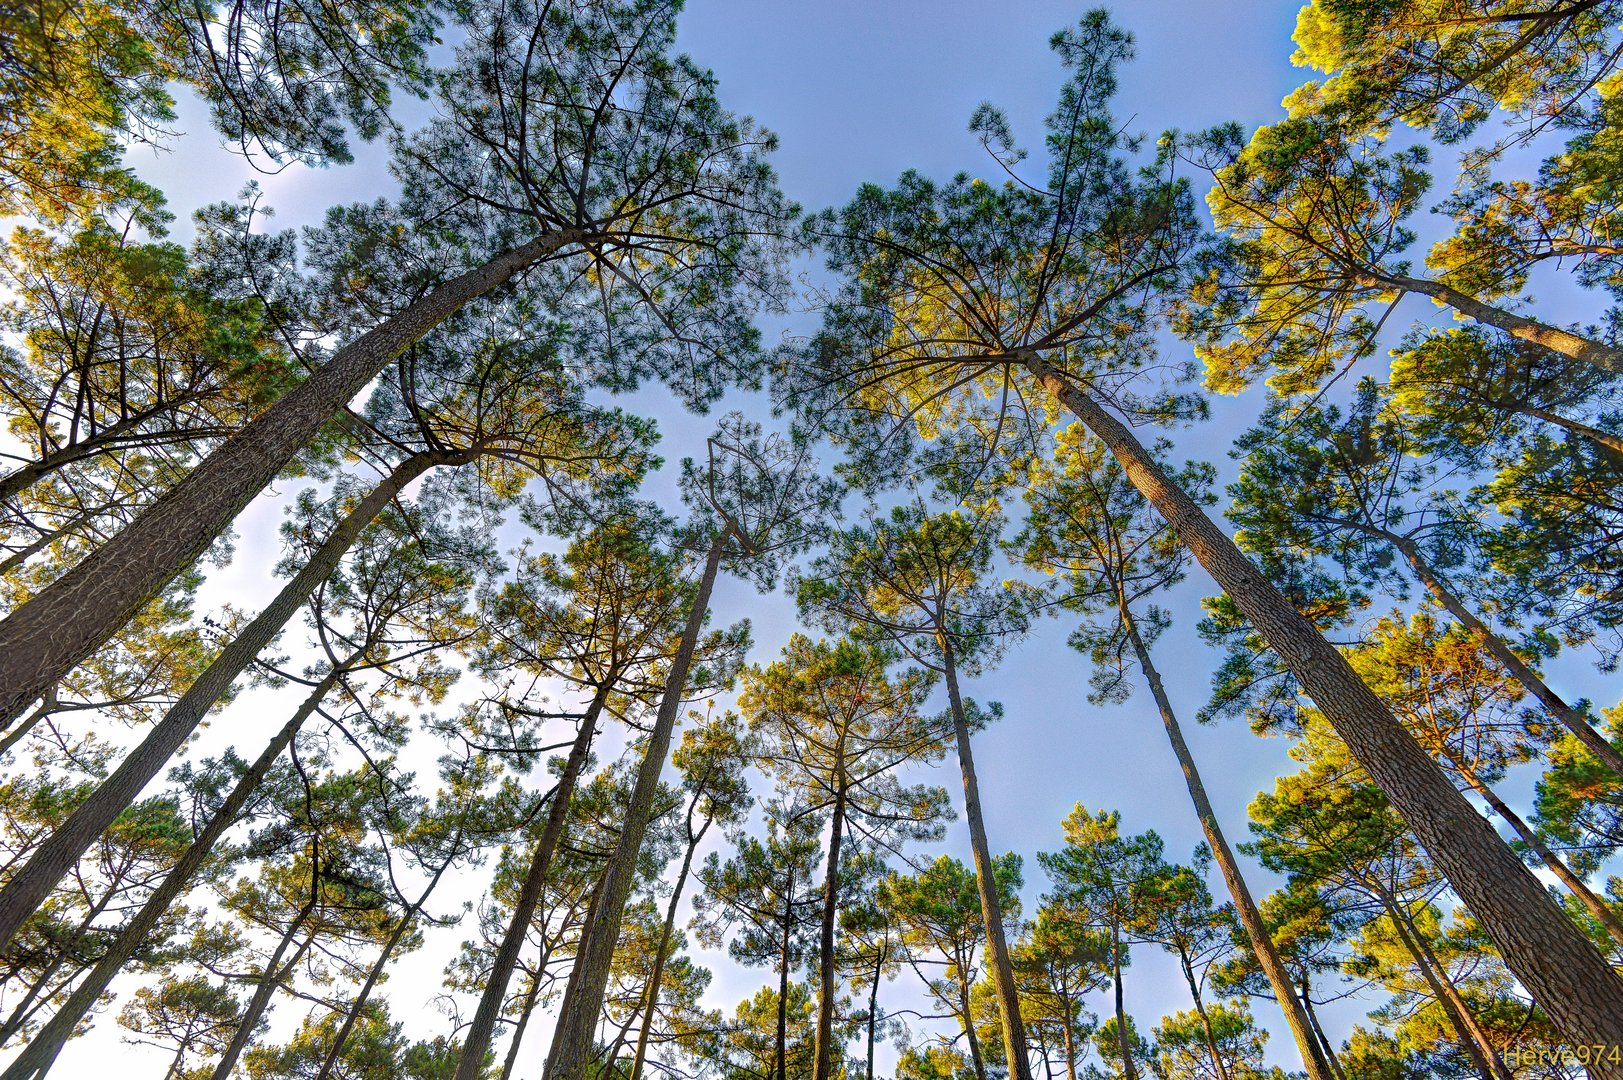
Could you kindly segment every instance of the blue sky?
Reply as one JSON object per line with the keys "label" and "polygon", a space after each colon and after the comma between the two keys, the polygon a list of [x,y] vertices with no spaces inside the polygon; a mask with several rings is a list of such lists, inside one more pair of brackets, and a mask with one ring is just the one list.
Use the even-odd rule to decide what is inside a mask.
{"label": "blue sky", "polygon": [[[940,178],[962,170],[992,174],[996,169],[967,130],[968,115],[984,99],[1006,108],[1021,144],[1037,149],[1061,76],[1047,37],[1083,14],[1077,5],[1028,0],[1005,4],[912,0],[693,0],[683,18],[680,45],[719,75],[723,101],[779,133],[777,165],[784,188],[808,210],[843,202],[862,181],[887,183],[909,167]],[[1201,836],[1148,695],[1108,708],[1086,703],[1087,664],[1063,644],[1068,627],[1053,620],[968,693],[1005,703],[1005,723],[980,736],[977,753],[992,845],[1027,857],[1029,900],[1044,888],[1033,854],[1059,846],[1059,822],[1075,803],[1122,810],[1124,829],[1161,831],[1171,857],[1185,858]],[[1279,100],[1308,74],[1288,64],[1297,3],[1142,0],[1117,7],[1114,15],[1137,39],[1138,59],[1121,70],[1117,114],[1134,130],[1154,136],[1166,128],[1198,129],[1233,119],[1249,129],[1280,116]],[[1289,764],[1283,743],[1258,740],[1240,725],[1197,729],[1192,716],[1205,700],[1214,656],[1194,636],[1199,598],[1212,588],[1198,571],[1172,595],[1173,626],[1156,651],[1230,839],[1245,837],[1245,805]],[[255,173],[216,145],[193,102],[183,102],[181,126],[190,131],[158,158],[144,151],[135,159],[144,175],[169,193],[185,239],[185,214],[202,203],[230,198]],[[259,176],[281,228],[316,222],[328,205],[388,195],[392,188],[379,147],[361,147],[352,166]],[[238,559],[210,581],[204,600],[244,604],[269,593],[283,493],[260,499],[239,523]],[[784,597],[759,598],[743,583],[723,582],[713,602],[717,622],[749,615],[756,625],[756,661],[769,660],[793,627],[793,608]],[[1144,948],[1127,981],[1128,1003],[1146,1031],[1165,1013],[1188,1007],[1187,993],[1170,963]],[[1225,480],[1234,475],[1225,448],[1256,411],[1254,397],[1214,402],[1212,422],[1177,436],[1181,453],[1213,460]],[[711,422],[671,411],[658,392],[644,391],[626,404],[659,416],[669,459],[698,451]],[[398,1018],[435,996],[444,953],[430,950],[406,963],[387,986]],[[266,698],[247,694],[206,739],[220,743],[286,714]],[[766,980],[760,971],[734,971],[722,957],[710,1001],[728,1008]],[[65,1066],[107,1060],[119,1051],[110,1018],[93,1037],[71,1048]],[[1276,1011],[1259,1003],[1257,1016],[1275,1032],[1270,1058],[1289,1066],[1295,1054]],[[805,333],[816,316],[801,314],[773,323],[775,332]],[[965,858],[968,846],[960,822],[949,836],[948,849]],[[1328,1014],[1341,1036],[1360,1010]],[[956,792],[956,770],[949,761],[936,780]],[[731,404],[759,411],[760,398],[736,398]],[[1593,674],[1573,666],[1573,677],[1594,684]],[[300,1010],[288,1001],[281,1020],[290,1022]],[[539,1045],[528,1059],[539,1071]]]}

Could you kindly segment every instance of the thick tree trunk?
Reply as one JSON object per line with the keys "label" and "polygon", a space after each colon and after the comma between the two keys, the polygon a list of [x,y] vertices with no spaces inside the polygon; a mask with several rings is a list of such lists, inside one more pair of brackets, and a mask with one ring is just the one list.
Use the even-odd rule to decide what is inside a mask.
{"label": "thick tree trunk", "polygon": [[552,801],[542,835],[538,838],[506,931],[495,956],[474,1018],[465,1036],[454,1080],[478,1080],[483,1074],[484,1060],[506,996],[507,988],[545,886],[550,863],[567,824],[568,811],[580,776],[585,767],[596,726],[612,687],[607,682],[595,690],[561,776],[552,793]]}
{"label": "thick tree trunk", "polygon": [[0,623],[0,724],[11,720],[105,642],[145,604],[206,550],[238,514],[332,418],[381,371],[389,360],[469,302],[503,284],[524,269],[585,238],[579,230],[565,230],[539,237],[451,280],[338,351],[323,366],[205,458],[181,482],[141,512],[130,525]]}
{"label": "thick tree trunk", "polygon": [[120,933],[82,983],[2,1075],[0,1080],[35,1080],[46,1075],[60,1051],[121,970],[173,904],[190,887],[193,877],[210,855],[218,841],[236,820],[277,760],[347,667],[347,662],[328,671],[235,785],[179,860]]}
{"label": "thick tree trunk", "polygon": [[1592,726],[1582,712],[1574,708],[1550,688],[1534,670],[1448,588],[1409,538],[1376,529],[1378,533],[1397,548],[1428,592],[1536,699],[1614,774],[1623,778],[1623,755]]}
{"label": "thick tree trunk", "polygon": [[833,1080],[834,1059],[832,1042],[835,988],[835,932],[838,914],[839,864],[843,839],[846,793],[842,782],[831,810],[827,868],[825,876],[823,906],[820,925],[818,969],[819,983],[818,1006],[814,1039],[814,1065],[813,1080]]}
{"label": "thick tree trunk", "polygon": [[226,646],[139,745],[46,842],[0,892],[0,947],[6,945],[66,872],[156,776],[230,686],[272,640],[317,587],[329,577],[366,526],[408,484],[432,466],[456,459],[441,453],[414,454],[352,509],[276,598]]}
{"label": "thick tree trunk", "polygon": [[1159,674],[1124,597],[1118,591],[1118,609],[1136,657],[1154,699],[1209,847],[1218,865],[1252,949],[1293,1034],[1310,1080],[1334,1080],[1324,1059],[1323,1050],[1315,1038],[1301,1001],[1294,994],[1291,980],[1218,821]]}
{"label": "thick tree trunk", "polygon": [[229,1080],[241,1055],[246,1048],[282,979],[299,963],[316,938],[312,932],[284,964],[282,958],[296,933],[313,910],[315,901],[313,896],[282,937],[257,983],[255,992],[229,1044],[211,1075],[211,1080]]}
{"label": "thick tree trunk", "polygon": [[1001,1021],[1005,1054],[1011,1080],[1031,1080],[1028,1049],[1017,989],[1005,936],[994,866],[986,833],[968,726],[961,697],[951,642],[941,638],[944,674],[952,717],[965,800],[965,817],[969,829],[979,897],[986,936],[988,958]]}
{"label": "thick tree trunk", "polygon": [[591,1063],[593,1036],[601,1009],[626,903],[634,881],[637,858],[652,814],[653,804],[670,746],[693,658],[708,607],[709,599],[729,534],[724,528],[711,544],[684,631],[666,679],[662,697],[615,848],[599,886],[599,901],[585,930],[583,953],[577,958],[578,979],[572,979],[563,1000],[544,1076],[548,1080],[585,1080]]}
{"label": "thick tree trunk", "polygon": [[645,1061],[662,978],[666,963],[670,941],[673,935],[678,906],[691,870],[692,860],[712,821],[709,817],[689,842],[678,877],[675,881],[662,928],[646,998],[629,1080],[640,1080]]}
{"label": "thick tree trunk", "polygon": [[[1546,893],[1542,885],[1348,665],[1347,661],[1268,581],[1194,501],[1167,477],[1128,429],[1089,395],[1074,386],[1034,353],[1026,359],[1030,372],[1113,451],[1130,481],[1177,531],[1182,541],[1286,663],[1358,761],[1386,795],[1469,908],[1479,917],[1513,972],[1573,1044],[1623,1045],[1623,981]],[[1623,1065],[1596,1064],[1594,1074],[1605,1080],[1623,1079]]]}
{"label": "thick tree trunk", "polygon": [[1514,337],[1537,344],[1561,355],[1589,363],[1609,372],[1623,373],[1623,351],[1596,340],[1531,319],[1483,302],[1437,281],[1400,275],[1384,275],[1369,280],[1378,286],[1386,286],[1426,295],[1474,320],[1500,329]]}

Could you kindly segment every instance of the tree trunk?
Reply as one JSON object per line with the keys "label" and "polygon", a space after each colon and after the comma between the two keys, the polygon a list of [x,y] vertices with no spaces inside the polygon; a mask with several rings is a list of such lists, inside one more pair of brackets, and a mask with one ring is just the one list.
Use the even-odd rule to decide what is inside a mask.
{"label": "tree trunk", "polygon": [[116,451],[124,447],[147,449],[157,446],[167,446],[219,437],[229,432],[221,428],[198,428],[194,432],[174,433],[168,438],[144,439],[137,434],[127,439],[139,426],[196,399],[198,394],[188,393],[125,418],[86,438],[44,453],[0,478],[0,503],[4,503],[45,477],[76,462]]}
{"label": "tree trunk", "polygon": [[793,897],[794,881],[792,871],[788,881],[780,956],[776,1023],[775,1080],[787,1080],[787,993],[789,982],[790,956],[790,941],[793,925]]}
{"label": "tree trunk", "polygon": [[409,483],[435,464],[449,463],[459,457],[435,452],[415,455],[404,462],[349,512],[278,596],[227,645],[114,772],[70,815],[0,892],[0,948],[9,943],[21,925],[44,900],[54,886],[160,771],[241,673],[275,637],[315,589],[328,578],[367,525]]}
{"label": "tree trunk", "polygon": [[[373,990],[380,979],[395,949],[411,927],[454,860],[448,856],[431,877],[416,902],[405,912],[380,951],[364,982],[351,1003],[342,1025],[336,1034],[315,1080],[328,1080]],[[460,831],[455,842],[460,843]]]}
{"label": "tree trunk", "polygon": [[1369,279],[1374,285],[1391,287],[1426,295],[1475,321],[1496,327],[1517,338],[1537,344],[1561,355],[1589,363],[1609,372],[1623,373],[1623,351],[1596,340],[1525,317],[1486,303],[1434,280],[1393,274]]}
{"label": "tree trunk", "polygon": [[478,1080],[483,1075],[484,1059],[503,1005],[511,977],[541,897],[552,857],[565,830],[569,808],[578,780],[585,767],[597,722],[609,695],[611,684],[607,682],[597,688],[584,716],[563,773],[552,793],[552,801],[543,831],[536,844],[504,937],[497,951],[475,1015],[463,1043],[454,1080]]}
{"label": "tree trunk", "polygon": [[329,670],[238,781],[179,860],[60,1009],[2,1074],[0,1080],[35,1080],[46,1075],[63,1046],[70,1039],[130,957],[134,955],[171,906],[190,887],[192,880],[220,839],[235,822],[276,761],[354,658]]}
{"label": "tree trunk", "polygon": [[255,993],[227,1048],[211,1075],[211,1080],[228,1080],[266,1010],[281,980],[299,962],[315,940],[315,933],[311,933],[284,965],[281,959],[296,933],[315,907],[314,888],[311,899],[285,933],[257,982]]}
{"label": "tree trunk", "polygon": [[952,717],[965,799],[965,816],[969,831],[993,984],[1001,1020],[1005,1053],[1011,1080],[1031,1080],[1028,1049],[1019,1003],[1018,991],[1006,942],[993,862],[986,833],[968,726],[963,707],[951,643],[941,635],[944,674]]}
{"label": "tree trunk", "polygon": [[704,823],[688,844],[682,865],[669,902],[658,946],[630,1074],[629,1080],[640,1080],[644,1064],[670,940],[673,934],[678,905],[691,869],[692,860],[713,819],[707,817]]}
{"label": "tree trunk", "polygon": [[960,983],[960,998],[961,1018],[970,1052],[972,1068],[977,1080],[987,1080],[987,1072],[983,1054],[975,1028],[970,1000],[971,990],[967,983]]}
{"label": "tree trunk", "polygon": [[[1290,668],[1354,756],[1388,798],[1472,912],[1479,917],[1510,968],[1572,1044],[1623,1045],[1623,984],[1592,942],[1586,939],[1489,823],[1481,817],[1327,640],[1278,592],[1204,511],[1167,477],[1129,430],[1090,396],[1069,383],[1040,357],[1030,354],[1027,368],[1114,452],[1130,481],[1177,531],[1180,538]],[[1600,1063],[1592,1069],[1602,1080],[1623,1080],[1623,1065]]]}
{"label": "tree trunk", "polygon": [[1328,1065],[1334,1080],[1345,1080],[1345,1073],[1341,1068],[1333,1045],[1324,1030],[1313,1007],[1308,980],[1304,972],[1300,993],[1300,999],[1318,1043],[1324,1053],[1324,1060]]}
{"label": "tree trunk", "polygon": [[109,639],[146,603],[205,551],[239,513],[331,419],[381,371],[388,361],[467,303],[501,285],[522,270],[585,238],[580,230],[564,230],[539,237],[449,281],[336,352],[328,362],[201,461],[183,480],[145,509],[125,529],[0,622],[0,724],[9,721]]}
{"label": "tree trunk", "polygon": [[1123,1080],[1137,1080],[1137,1070],[1133,1055],[1128,1020],[1124,1005],[1124,992],[1122,982],[1121,945],[1119,927],[1113,924],[1111,928],[1111,965],[1115,1016],[1118,1026],[1118,1044],[1122,1059]]}
{"label": "tree trunk", "polygon": [[1409,538],[1380,530],[1374,530],[1394,545],[1404,557],[1422,584],[1443,607],[1534,697],[1616,776],[1623,777],[1623,755],[1590,724],[1584,714],[1571,706],[1548,686],[1541,677],[1492,630],[1483,623],[1442,581]]}
{"label": "tree trunk", "polygon": [[539,996],[541,974],[544,969],[544,963],[534,977],[525,995],[524,1003],[505,1057],[500,1080],[510,1080],[515,1067],[522,1038]]}
{"label": "tree trunk", "polygon": [[1623,454],[1623,438],[1592,426],[1533,406],[1521,406],[1515,410],[1547,422],[1619,454]]}
{"label": "tree trunk", "polygon": [[[544,1074],[546,1080],[585,1080],[592,1058],[592,1041],[607,984],[613,953],[626,904],[634,881],[638,854],[647,830],[660,777],[667,757],[693,657],[708,608],[709,599],[730,532],[724,527],[711,544],[684,631],[666,680],[661,701],[618,838],[599,887],[599,901],[584,932],[584,948],[576,963],[580,976],[566,990]],[[457,1080],[473,1080],[471,1075]]]}
{"label": "tree trunk", "polygon": [[1214,1068],[1219,1080],[1229,1080],[1229,1075],[1216,1039],[1209,1014],[1206,1008],[1192,964],[1186,955],[1180,954],[1180,965],[1185,976],[1195,1010],[1201,1022],[1205,1041],[1212,1058]]}
{"label": "tree trunk", "polygon": [[1483,798],[1493,812],[1503,819],[1527,846],[1605,929],[1615,943],[1623,948],[1623,920],[1561,859],[1549,848],[1532,828],[1488,786],[1456,760],[1456,764],[1471,790]]}
{"label": "tree trunk", "polygon": [[1461,1044],[1484,1080],[1515,1080],[1447,974],[1423,942],[1396,898],[1382,894],[1395,930],[1455,1028]]}
{"label": "tree trunk", "polygon": [[1294,1036],[1310,1080],[1334,1080],[1318,1042],[1314,1038],[1302,1004],[1293,991],[1292,982],[1219,823],[1166,691],[1123,595],[1118,590],[1118,608],[1132,648],[1156,704],[1208,845],[1213,853],[1251,947]]}
{"label": "tree trunk", "polygon": [[831,811],[829,847],[819,939],[819,996],[814,1041],[814,1067],[813,1080],[833,1080],[833,1049],[832,1042],[835,988],[835,932],[838,912],[839,866],[843,836],[846,795],[842,780]]}
{"label": "tree trunk", "polygon": [[[864,1080],[875,1080],[874,1061],[874,1053],[877,1016],[877,1000],[879,985],[887,952],[883,944],[876,953],[876,957],[866,1027],[866,1071]],[[631,1080],[639,1080],[635,1076]]]}

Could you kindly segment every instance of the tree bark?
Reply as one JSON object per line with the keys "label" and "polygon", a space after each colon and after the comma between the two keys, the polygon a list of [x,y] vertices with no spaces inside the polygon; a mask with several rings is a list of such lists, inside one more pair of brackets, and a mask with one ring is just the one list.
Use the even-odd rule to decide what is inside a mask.
{"label": "tree bark", "polygon": [[986,833],[968,726],[962,702],[951,642],[942,634],[941,639],[944,675],[954,727],[956,745],[965,797],[965,817],[969,829],[980,902],[995,993],[1001,1020],[1005,1054],[1012,1080],[1031,1080],[1028,1046],[1019,1005],[1019,997],[1005,936],[993,862]]}
{"label": "tree bark", "polygon": [[1115,1018],[1118,1025],[1117,1041],[1122,1058],[1122,1073],[1124,1080],[1136,1080],[1137,1074],[1127,1015],[1124,1004],[1124,992],[1122,982],[1121,944],[1119,927],[1113,924],[1111,928],[1111,964]]}
{"label": "tree bark", "polygon": [[1369,278],[1375,286],[1394,288],[1426,295],[1475,321],[1496,327],[1517,338],[1537,344],[1561,355],[1588,363],[1610,372],[1623,373],[1623,351],[1590,338],[1525,317],[1486,303],[1435,280],[1392,274]]}
{"label": "tree bark", "polygon": [[237,515],[317,433],[323,425],[377,376],[389,360],[469,302],[504,283],[520,271],[587,237],[573,228],[543,235],[451,280],[339,350],[324,365],[200,462],[182,481],[141,512],[129,526],[11,614],[0,625],[0,724],[11,720],[105,642],[145,604],[207,549]]}
{"label": "tree bark", "polygon": [[1484,1080],[1515,1080],[1461,995],[1430,949],[1426,947],[1402,906],[1394,896],[1382,894],[1395,930],[1453,1025],[1463,1047]]}
{"label": "tree bark", "polygon": [[61,1049],[90,1012],[127,961],[136,952],[173,903],[190,887],[193,878],[228,828],[235,823],[245,806],[302,726],[340,677],[348,663],[335,666],[314,688],[235,785],[182,856],[65,1003],[4,1072],[0,1080],[35,1080],[46,1075]]}
{"label": "tree bark", "polygon": [[[314,932],[310,934],[284,965],[281,959],[296,933],[315,907],[315,890],[313,886],[311,899],[285,933],[257,982],[255,993],[227,1048],[211,1075],[211,1080],[229,1080],[238,1060],[245,1049],[281,980],[303,957],[315,940]],[[317,872],[312,867],[312,876]]]}
{"label": "tree bark", "polygon": [[1131,645],[1151,691],[1209,847],[1213,853],[1253,951],[1295,1038],[1310,1080],[1333,1080],[1318,1041],[1314,1037],[1302,1004],[1293,991],[1292,982],[1219,823],[1160,676],[1126,601],[1118,590],[1118,609]]}
{"label": "tree bark", "polygon": [[567,824],[568,812],[579,777],[584,770],[596,726],[612,686],[607,681],[594,692],[566,762],[565,769],[552,793],[547,820],[536,844],[504,937],[497,951],[474,1018],[465,1037],[455,1073],[455,1080],[478,1080],[483,1075],[484,1059],[503,1005],[514,968],[543,892],[550,863]]}
{"label": "tree bark", "polygon": [[522,1038],[539,996],[541,971],[539,969],[525,995],[523,1006],[508,1049],[500,1076],[500,1080],[510,1080],[516,1064]]}
{"label": "tree bark", "polygon": [[1548,686],[1541,677],[1446,586],[1410,538],[1375,529],[1397,548],[1428,592],[1536,699],[1615,775],[1623,778],[1623,755],[1592,726],[1582,712],[1574,708]]}
{"label": "tree bark", "polygon": [[[1623,1045],[1623,983],[1591,941],[1586,939],[1494,829],[1473,808],[1371,690],[1361,682],[1340,653],[1273,586],[1193,500],[1166,476],[1126,426],[1034,353],[1025,360],[1031,373],[1114,452],[1129,480],[1177,531],[1182,542],[1234,601],[1293,672],[1356,759],[1386,795],[1469,908],[1480,918],[1510,968],[1573,1044]],[[1623,1065],[1596,1064],[1594,1074],[1605,1080],[1623,1080]]]}
{"label": "tree bark", "polygon": [[703,825],[692,838],[686,849],[683,862],[668,905],[652,972],[629,1080],[640,1080],[644,1064],[661,983],[666,963],[669,945],[674,929],[678,905],[690,872],[693,858],[712,821],[708,816]]}
{"label": "tree bark", "polygon": [[579,976],[566,990],[544,1075],[547,1080],[585,1080],[592,1058],[592,1041],[607,984],[614,947],[635,876],[637,856],[647,830],[660,777],[667,757],[690,669],[729,532],[724,527],[711,544],[684,631],[672,663],[619,836],[599,887],[599,901],[587,926],[583,951],[577,960]]}
{"label": "tree bark", "polygon": [[790,958],[790,942],[793,925],[793,910],[794,878],[792,870],[787,880],[788,885],[780,951],[779,978],[776,1023],[775,1080],[787,1080],[787,993],[789,982]]}
{"label": "tree bark", "polygon": [[315,589],[328,578],[369,523],[409,483],[435,464],[449,463],[461,456],[435,452],[415,455],[404,462],[351,510],[274,600],[227,645],[140,744],[43,845],[0,892],[0,948],[7,943],[65,873],[156,776],[230,686],[276,636]]}
{"label": "tree bark", "polygon": [[843,839],[846,793],[842,780],[831,811],[829,847],[819,939],[819,992],[814,1044],[814,1067],[813,1080],[833,1080],[833,1055],[832,1038],[835,986],[835,931],[838,911],[839,863]]}

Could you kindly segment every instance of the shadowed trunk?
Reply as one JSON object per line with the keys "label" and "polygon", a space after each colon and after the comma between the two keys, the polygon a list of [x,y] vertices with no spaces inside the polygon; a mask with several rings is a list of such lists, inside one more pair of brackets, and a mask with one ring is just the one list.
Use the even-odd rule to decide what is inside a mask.
{"label": "shadowed trunk", "polygon": [[231,641],[112,774],[63,823],[0,892],[0,947],[6,945],[54,886],[161,770],[243,671],[276,636],[317,587],[330,576],[367,525],[408,484],[434,465],[453,462],[462,456],[435,452],[415,455],[404,462],[351,510],[271,603]]}
{"label": "shadowed trunk", "polygon": [[1136,1080],[1137,1070],[1132,1051],[1127,1014],[1124,1005],[1124,994],[1121,975],[1122,970],[1120,932],[1119,927],[1111,925],[1111,965],[1115,1018],[1118,1026],[1117,1033],[1118,1044],[1121,1055],[1124,1080]]}
{"label": "shadowed trunk", "polygon": [[1455,1029],[1457,1038],[1483,1080],[1510,1080],[1514,1079],[1466,1003],[1430,949],[1426,946],[1396,897],[1383,893],[1382,898],[1395,931],[1404,947],[1411,955],[1425,980]]}
{"label": "shadowed trunk", "polygon": [[592,1058],[592,1043],[607,984],[614,948],[634,879],[638,854],[647,830],[660,777],[667,757],[690,669],[729,532],[723,528],[711,544],[684,631],[666,679],[662,698],[626,810],[620,834],[600,884],[597,903],[584,933],[584,944],[577,962],[577,975],[566,989],[545,1071],[546,1080],[585,1080]]}
{"label": "shadowed trunk", "polygon": [[[1192,499],[1165,475],[1128,428],[1034,353],[1023,356],[1031,373],[1109,447],[1134,485],[1178,533],[1182,542],[1231,598],[1290,669],[1357,760],[1386,795],[1467,906],[1478,917],[1513,972],[1573,1044],[1623,1045],[1623,983],[1600,953],[1547,894],[1543,886],[1349,666],[1345,658],[1278,591]],[[1605,1080],[1623,1080],[1623,1064],[1598,1063],[1592,1072]]]}
{"label": "shadowed trunk", "polygon": [[1019,1005],[1018,991],[1006,942],[993,862],[986,833],[968,726],[961,698],[953,652],[950,643],[943,634],[941,640],[944,671],[965,798],[965,816],[969,829],[982,917],[985,926],[988,956],[1000,1016],[1005,1054],[1012,1080],[1031,1080],[1027,1042]]}
{"label": "shadowed trunk", "polygon": [[835,988],[835,933],[838,911],[839,862],[843,838],[846,798],[842,769],[842,779],[831,810],[829,847],[819,939],[819,990],[814,1045],[814,1067],[813,1080],[833,1080],[833,1050],[832,1041]]}
{"label": "shadowed trunk", "polygon": [[508,985],[544,889],[551,860],[566,827],[569,807],[586,762],[597,722],[611,690],[607,682],[596,690],[583,718],[563,773],[551,794],[552,804],[541,836],[536,844],[504,937],[497,951],[474,1018],[464,1038],[454,1080],[477,1080],[483,1073],[484,1059],[506,996]]}
{"label": "shadowed trunk", "polygon": [[671,938],[673,934],[678,906],[691,870],[692,860],[712,821],[708,816],[704,823],[688,844],[682,865],[669,902],[655,958],[629,1080],[640,1080],[646,1057],[646,1053]]}
{"label": "shadowed trunk", "polygon": [[90,1012],[127,961],[138,950],[175,901],[190,887],[193,877],[207,859],[217,842],[237,819],[274,764],[337,681],[353,657],[324,676],[235,785],[182,856],[65,1003],[6,1070],[0,1080],[34,1080],[47,1074],[61,1049]]}
{"label": "shadowed trunk", "polygon": [[[211,1080],[229,1080],[241,1055],[246,1048],[282,979],[298,964],[315,940],[313,931],[284,964],[281,960],[296,933],[315,908],[315,890],[313,886],[312,896],[283,936],[257,982],[255,992],[228,1046],[211,1075]],[[312,876],[318,872],[312,866]]]}
{"label": "shadowed trunk", "polygon": [[1118,609],[1134,652],[1151,691],[1208,844],[1213,853],[1251,947],[1292,1032],[1311,1080],[1333,1080],[1322,1048],[1313,1035],[1303,1005],[1293,991],[1291,978],[1279,955],[1216,816],[1161,679],[1124,597],[1118,592]]}
{"label": "shadowed trunk", "polygon": [[0,631],[0,724],[11,720],[105,642],[143,606],[207,549],[246,505],[382,370],[389,360],[470,301],[491,291],[528,267],[585,238],[579,230],[564,230],[539,237],[452,279],[334,353],[328,362],[201,461],[183,480],[140,513],[126,528],[3,620]]}

